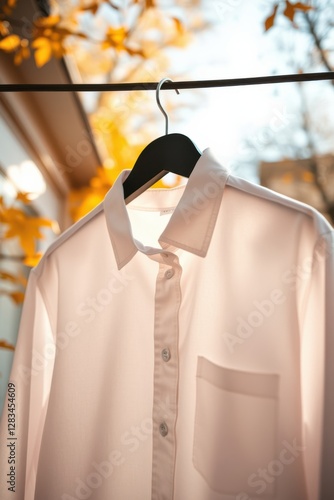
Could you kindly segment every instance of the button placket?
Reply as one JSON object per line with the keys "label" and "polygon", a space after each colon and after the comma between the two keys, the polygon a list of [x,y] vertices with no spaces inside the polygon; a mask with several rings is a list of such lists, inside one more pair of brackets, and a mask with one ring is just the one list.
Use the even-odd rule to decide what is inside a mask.
{"label": "button placket", "polygon": [[[166,477],[173,477],[175,469],[175,451],[176,441],[175,432],[177,413],[177,403],[179,368],[178,363],[178,337],[179,333],[178,318],[181,297],[180,286],[181,269],[178,262],[178,257],[174,254],[167,254],[161,252],[159,262],[159,271],[156,282],[154,336],[154,384],[153,407],[153,422],[152,473],[152,483],[151,500],[171,500],[173,496],[173,481],[165,483]],[[161,483],[165,484],[163,497],[161,491]]]}

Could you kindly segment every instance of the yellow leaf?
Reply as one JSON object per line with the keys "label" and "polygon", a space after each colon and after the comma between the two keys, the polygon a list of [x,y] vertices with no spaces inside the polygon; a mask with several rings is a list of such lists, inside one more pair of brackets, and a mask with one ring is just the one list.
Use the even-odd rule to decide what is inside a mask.
{"label": "yellow leaf", "polygon": [[174,46],[180,47],[184,47],[188,44],[191,39],[191,35],[185,28],[185,27],[181,21],[177,18],[172,18],[172,21],[173,19],[176,30],[176,35],[173,36],[170,41],[170,44]]}
{"label": "yellow leaf", "polygon": [[98,167],[97,171],[97,175],[93,177],[90,181],[90,186],[96,189],[106,187],[108,188],[112,186],[113,180],[111,170],[100,167]]}
{"label": "yellow leaf", "polygon": [[39,252],[34,255],[28,256],[23,260],[24,265],[28,266],[29,267],[33,267],[37,265],[40,260],[42,256],[42,254],[43,253]]}
{"label": "yellow leaf", "polygon": [[10,207],[10,208],[2,210],[0,220],[8,226],[4,234],[4,238],[12,238],[17,237],[25,254],[29,256],[35,254],[35,250],[36,240],[44,237],[40,230],[42,226],[54,229],[54,222],[48,219],[37,217],[28,216],[21,210]]}
{"label": "yellow leaf", "polygon": [[[155,0],[145,0],[145,8],[155,7],[156,5]],[[133,3],[136,4],[141,3],[142,0],[134,0]]]}
{"label": "yellow leaf", "polygon": [[[92,190],[85,193],[81,193],[81,200],[79,192],[77,195],[77,206],[72,205],[70,210],[73,221],[77,221],[97,206],[104,198],[106,192],[95,192]],[[71,197],[70,200],[71,203]]]}
{"label": "yellow leaf", "polygon": [[17,52],[14,56],[14,64],[18,66],[19,65],[21,64],[23,60],[22,55],[20,50],[19,52]]}
{"label": "yellow leaf", "polygon": [[0,35],[3,37],[7,36],[9,33],[8,27],[9,25],[7,21],[3,22],[4,21],[0,21]]}
{"label": "yellow leaf", "polygon": [[9,35],[0,41],[0,49],[4,50],[6,52],[12,52],[17,49],[20,45],[21,44],[21,40],[19,36],[17,35]]}
{"label": "yellow leaf", "polygon": [[36,20],[34,22],[35,26],[38,27],[42,28],[53,27],[59,23],[60,21],[60,16],[56,15],[50,15],[52,16],[44,17],[40,17]]}
{"label": "yellow leaf", "polygon": [[114,28],[111,27],[107,30],[105,40],[103,43],[108,47],[113,46],[111,47],[118,48],[123,48],[123,45],[126,38],[127,32],[125,28],[126,27]]}
{"label": "yellow leaf", "polygon": [[30,197],[29,199],[30,193],[28,193],[18,192],[16,196],[16,200],[23,202],[25,204],[29,204],[31,201]]}
{"label": "yellow leaf", "polygon": [[17,0],[7,0],[7,2],[2,7],[3,12],[8,15],[10,15],[12,14],[12,10],[16,7]]}
{"label": "yellow leaf", "polygon": [[14,283],[16,282],[16,280],[15,276],[11,274],[4,271],[0,271],[0,278],[1,280],[5,280],[10,281]]}
{"label": "yellow leaf", "polygon": [[[31,224],[38,226],[41,226],[48,227],[52,229],[56,228],[55,227],[54,221],[46,218],[40,217],[33,217],[29,218]],[[57,224],[56,225],[57,227]]]}
{"label": "yellow leaf", "polygon": [[1,207],[0,218],[0,222],[4,223],[11,224],[12,221],[20,220],[24,220],[25,215],[22,211],[22,210],[12,207],[6,208],[3,206]]}
{"label": "yellow leaf", "polygon": [[10,273],[4,271],[0,271],[0,280],[8,281],[14,284],[18,284],[24,286],[26,286],[26,278],[22,275],[20,275],[16,276]]}
{"label": "yellow leaf", "polygon": [[0,340],[0,348],[3,349],[13,350],[13,351],[15,350],[15,346],[9,343],[5,340]]}
{"label": "yellow leaf", "polygon": [[170,44],[174,46],[182,48],[188,45],[191,39],[191,34],[186,32],[182,33],[184,34],[179,34],[170,40]]}
{"label": "yellow leaf", "polygon": [[14,301],[17,305],[21,304],[23,302],[24,298],[24,293],[19,291],[15,292],[9,292],[8,294]]}
{"label": "yellow leaf", "polygon": [[77,10],[80,12],[89,11],[93,14],[95,15],[100,5],[100,2],[98,1],[96,1],[94,2],[88,6],[82,6]]}
{"label": "yellow leaf", "polygon": [[44,37],[39,37],[32,42],[32,46],[36,49],[34,54],[35,60],[37,67],[41,67],[45,65],[50,59],[52,56],[52,47],[51,43],[49,39]]}
{"label": "yellow leaf", "polygon": [[55,58],[60,58],[64,55],[65,51],[60,41],[53,41],[51,45],[52,47],[52,52]]}
{"label": "yellow leaf", "polygon": [[174,22],[178,32],[181,34],[183,34],[185,30],[184,26],[180,19],[175,17],[172,18]]}
{"label": "yellow leaf", "polygon": [[278,7],[278,5],[276,4],[272,13],[265,21],[265,31],[269,31],[268,30],[273,27],[277,11]]}
{"label": "yellow leaf", "polygon": [[29,47],[22,47],[20,51],[20,53],[22,57],[22,59],[28,59],[30,56],[30,51]]}

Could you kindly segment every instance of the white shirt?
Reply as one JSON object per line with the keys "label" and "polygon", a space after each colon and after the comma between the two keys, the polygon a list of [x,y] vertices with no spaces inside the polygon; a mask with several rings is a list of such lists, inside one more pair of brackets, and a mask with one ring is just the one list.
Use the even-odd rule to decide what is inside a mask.
{"label": "white shirt", "polygon": [[[126,206],[124,202],[122,184],[129,171],[122,172],[101,204],[57,239],[30,275],[10,381],[9,398],[5,403],[1,427],[1,500],[71,500],[76,499],[111,500],[332,500],[334,496],[333,451],[334,395],[333,231],[327,221],[312,208],[231,175],[206,149],[194,168],[185,188],[147,190]],[[15,418],[14,434],[8,435],[9,419]]]}

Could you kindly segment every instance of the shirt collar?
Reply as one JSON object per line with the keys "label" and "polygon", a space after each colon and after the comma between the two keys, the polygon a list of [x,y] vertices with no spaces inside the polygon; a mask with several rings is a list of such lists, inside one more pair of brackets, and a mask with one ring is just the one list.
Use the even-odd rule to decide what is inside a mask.
{"label": "shirt collar", "polygon": [[[214,157],[210,149],[205,149],[195,166],[186,184],[182,187],[167,189],[148,189],[127,205],[130,206],[163,210],[176,206],[166,227],[158,240],[164,250],[171,246],[186,250],[202,257],[206,256],[214,229],[224,189],[229,173]],[[131,260],[138,250],[148,254],[157,252],[157,250],[143,245],[133,237],[122,185],[131,170],[124,170],[119,175],[112,187],[106,195],[103,204],[106,221],[118,268],[120,269]]]}

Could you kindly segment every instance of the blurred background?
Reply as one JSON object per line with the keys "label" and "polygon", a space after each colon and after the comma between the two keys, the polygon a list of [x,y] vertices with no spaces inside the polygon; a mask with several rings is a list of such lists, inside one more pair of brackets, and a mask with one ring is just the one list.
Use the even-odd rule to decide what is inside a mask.
{"label": "blurred background", "polygon": [[[287,0],[103,0],[0,0],[0,83],[61,83],[156,82],[167,76],[174,80],[206,80],[307,72],[334,71],[334,0],[291,2]],[[2,408],[15,346],[27,277],[53,239],[102,201],[120,171],[133,166],[141,150],[152,140],[164,134],[164,119],[156,104],[154,92],[139,89],[131,92],[0,93],[0,413]],[[334,224],[334,81],[329,81],[204,89],[161,92],[161,100],[169,115],[169,132],[178,132],[189,136],[201,150],[210,147],[218,159],[236,175],[260,184],[313,206]],[[165,187],[178,185],[183,180],[170,174],[157,184]]]}

